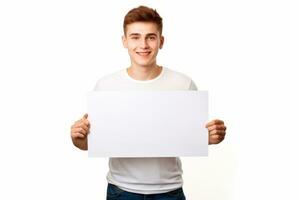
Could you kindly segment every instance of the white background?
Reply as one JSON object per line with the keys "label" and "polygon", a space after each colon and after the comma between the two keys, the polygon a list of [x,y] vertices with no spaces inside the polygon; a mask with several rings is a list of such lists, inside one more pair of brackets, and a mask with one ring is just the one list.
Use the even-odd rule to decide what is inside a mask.
{"label": "white background", "polygon": [[107,159],[88,159],[87,154],[73,147],[70,138],[70,126],[86,112],[85,97],[86,92],[92,90],[99,77],[130,65],[126,50],[121,46],[122,24],[124,15],[132,8],[142,4],[156,8],[164,19],[165,45],[158,58],[158,64],[180,71],[193,78],[199,89],[210,90],[210,119],[219,118],[224,120],[228,128],[226,140],[222,144],[210,147],[210,158],[183,158],[184,188],[188,200],[246,199],[299,199],[299,122],[299,74],[296,69],[300,64],[299,58],[300,52],[300,8],[297,1],[269,1],[263,0],[241,1],[176,1],[172,0],[156,1],[71,1],[62,0],[42,1],[23,1],[5,0],[0,2],[0,121],[1,125],[0,166],[0,199],[87,199],[91,200],[105,199],[106,182],[105,178],[108,168]]}

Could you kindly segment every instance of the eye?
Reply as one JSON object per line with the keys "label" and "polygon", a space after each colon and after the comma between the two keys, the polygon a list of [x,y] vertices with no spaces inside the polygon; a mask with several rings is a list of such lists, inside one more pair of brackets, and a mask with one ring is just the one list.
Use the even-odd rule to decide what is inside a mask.
{"label": "eye", "polygon": [[134,36],[132,37],[131,38],[131,39],[136,40],[140,39],[138,38],[140,37]]}
{"label": "eye", "polygon": [[156,37],[154,36],[150,36],[149,39],[152,40],[156,40]]}

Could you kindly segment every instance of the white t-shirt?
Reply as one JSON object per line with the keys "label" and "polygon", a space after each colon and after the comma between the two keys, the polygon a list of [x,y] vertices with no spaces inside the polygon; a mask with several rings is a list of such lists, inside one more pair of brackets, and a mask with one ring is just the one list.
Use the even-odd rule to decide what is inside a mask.
{"label": "white t-shirt", "polygon": [[[152,194],[168,192],[176,189],[182,187],[183,183],[182,176],[182,170],[180,158],[174,157],[166,157],[161,158],[109,158],[109,171],[107,175],[107,179],[109,183],[113,184],[126,191],[144,194]],[[190,78],[183,74],[172,70],[163,66],[161,73],[154,79],[142,81],[131,78],[128,74],[126,68],[105,76],[98,81],[95,87],[95,91],[106,90],[197,90],[195,83]]]}

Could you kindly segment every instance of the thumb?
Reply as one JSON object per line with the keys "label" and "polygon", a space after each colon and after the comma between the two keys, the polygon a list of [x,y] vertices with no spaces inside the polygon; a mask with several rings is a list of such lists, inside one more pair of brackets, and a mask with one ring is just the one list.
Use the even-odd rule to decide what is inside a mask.
{"label": "thumb", "polygon": [[87,119],[88,118],[88,114],[86,114],[88,113],[84,114],[83,119]]}
{"label": "thumb", "polygon": [[90,126],[89,122],[87,118],[88,118],[88,114],[87,113],[83,116],[82,120],[84,123],[85,124],[89,127]]}

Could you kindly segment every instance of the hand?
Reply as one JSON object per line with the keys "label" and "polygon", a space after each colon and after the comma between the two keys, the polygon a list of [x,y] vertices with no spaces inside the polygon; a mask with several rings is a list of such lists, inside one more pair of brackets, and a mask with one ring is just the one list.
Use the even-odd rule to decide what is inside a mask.
{"label": "hand", "polygon": [[83,150],[87,150],[88,149],[87,142],[87,136],[89,132],[90,128],[90,124],[87,118],[88,118],[88,114],[85,114],[82,118],[74,123],[71,127],[71,136],[73,144],[77,147]]}
{"label": "hand", "polygon": [[226,126],[225,126],[223,121],[221,120],[215,119],[206,124],[206,128],[208,129],[209,133],[209,144],[218,144],[224,140],[226,133]]}

